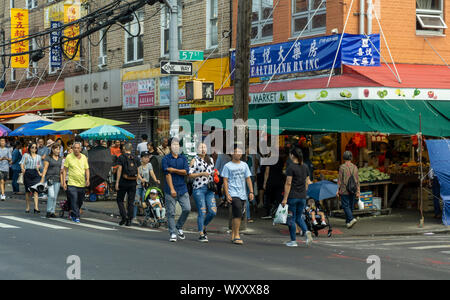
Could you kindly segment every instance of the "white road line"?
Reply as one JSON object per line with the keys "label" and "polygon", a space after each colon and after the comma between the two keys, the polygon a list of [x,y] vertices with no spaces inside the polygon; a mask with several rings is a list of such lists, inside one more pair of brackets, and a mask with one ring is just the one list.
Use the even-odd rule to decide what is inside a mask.
{"label": "white road line", "polygon": [[444,241],[425,241],[421,240],[423,241],[418,241],[400,242],[386,243],[380,244],[378,245],[387,246],[404,245],[414,244],[427,243],[441,243]]}
{"label": "white road line", "polygon": [[67,224],[71,224],[71,225],[84,227],[91,228],[99,230],[110,231],[116,231],[116,229],[112,228],[103,227],[89,224],[83,223],[83,218],[81,222],[82,223],[76,223],[72,221],[61,219],[57,219],[49,219],[52,220]]}
{"label": "white road line", "polygon": [[412,247],[408,249],[416,250],[420,250],[437,249],[446,248],[450,248],[450,245],[439,245],[435,246],[428,246],[416,247]]}
{"label": "white road line", "polygon": [[96,222],[102,224],[115,226],[120,228],[131,229],[140,231],[155,232],[159,232],[159,230],[145,228],[132,226],[126,227],[128,226],[119,226],[118,223],[115,223],[103,220],[92,218],[83,218],[83,220],[91,221],[92,222]]}
{"label": "white road line", "polygon": [[7,224],[1,223],[0,224],[0,228],[10,229],[15,228],[21,228],[19,227]]}
{"label": "white road line", "polygon": [[450,251],[441,251],[441,253],[450,255]]}
{"label": "white road line", "polygon": [[12,216],[0,216],[2,218],[3,218],[19,222],[26,223],[39,226],[45,227],[53,229],[63,230],[67,229],[71,229],[71,228],[54,225],[40,222],[38,222],[27,219],[20,218]]}
{"label": "white road line", "polygon": [[103,220],[92,218],[83,218],[83,220],[85,220],[98,223],[106,225],[117,226],[119,226],[118,223],[111,222]]}

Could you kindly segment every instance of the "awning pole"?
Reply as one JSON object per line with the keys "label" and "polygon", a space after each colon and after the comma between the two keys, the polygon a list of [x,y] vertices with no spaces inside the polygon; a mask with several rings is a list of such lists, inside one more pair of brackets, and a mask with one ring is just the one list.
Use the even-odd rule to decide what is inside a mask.
{"label": "awning pole", "polygon": [[422,133],[421,114],[420,112],[419,114],[419,125],[420,131],[418,134],[419,150],[419,154],[420,174],[420,195],[419,199],[420,203],[420,211],[421,217],[419,225],[420,228],[423,228],[424,224],[423,205],[423,195],[422,197],[423,191],[423,175],[422,156],[422,151],[423,153],[422,146],[422,137],[423,139]]}
{"label": "awning pole", "polygon": [[354,0],[352,0],[346,19],[341,36],[336,53],[335,57],[330,73],[326,87],[328,88],[329,86],[336,62],[339,52],[342,42],[345,32],[348,21],[352,8],[352,7]]}
{"label": "awning pole", "polygon": [[392,73],[398,82],[401,83],[401,81],[399,77],[397,77],[397,76],[390,66],[389,65],[387,61],[377,48],[375,46],[372,41],[371,41],[369,36],[366,33],[365,35],[368,39],[369,37],[369,41],[380,56],[383,60],[386,65]]}
{"label": "awning pole", "polygon": [[426,37],[425,39],[424,37],[424,39],[427,43],[432,49],[440,58],[449,69],[450,69],[450,67],[445,60],[429,42]]}

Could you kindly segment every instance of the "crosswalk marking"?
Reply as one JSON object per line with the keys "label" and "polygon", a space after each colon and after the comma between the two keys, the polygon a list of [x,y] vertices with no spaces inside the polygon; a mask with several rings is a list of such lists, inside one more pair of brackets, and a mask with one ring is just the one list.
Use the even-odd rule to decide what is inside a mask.
{"label": "crosswalk marking", "polygon": [[0,224],[0,228],[10,229],[17,228],[21,228],[19,227],[7,224],[1,223]]}
{"label": "crosswalk marking", "polygon": [[407,242],[402,242],[384,243],[379,245],[385,246],[389,246],[404,245],[414,244],[427,243],[441,243],[444,241],[411,241]]}
{"label": "crosswalk marking", "polygon": [[106,225],[117,226],[119,226],[118,223],[116,223],[112,222],[99,219],[91,218],[83,218],[83,220],[94,222]]}
{"label": "crosswalk marking", "polygon": [[[83,218],[83,220],[91,221],[92,222],[96,222],[102,224],[115,226],[119,226],[118,223],[115,223],[103,220],[91,218]],[[120,228],[132,229],[135,230],[140,231],[155,232],[159,232],[158,230],[146,228],[139,227],[133,226],[120,226]]]}
{"label": "crosswalk marking", "polygon": [[114,228],[101,227],[101,226],[94,225],[83,223],[76,223],[72,221],[61,219],[50,219],[52,220],[67,224],[72,224],[72,225],[84,227],[91,228],[99,230],[110,231],[116,231],[116,229]]}
{"label": "crosswalk marking", "polygon": [[8,219],[14,221],[30,224],[39,226],[44,227],[61,230],[71,229],[71,228],[54,225],[41,222],[34,221],[27,219],[11,216],[0,216],[2,218]]}
{"label": "crosswalk marking", "polygon": [[429,246],[413,247],[412,247],[408,249],[416,250],[420,250],[437,249],[446,248],[450,248],[450,245],[436,245],[434,246]]}

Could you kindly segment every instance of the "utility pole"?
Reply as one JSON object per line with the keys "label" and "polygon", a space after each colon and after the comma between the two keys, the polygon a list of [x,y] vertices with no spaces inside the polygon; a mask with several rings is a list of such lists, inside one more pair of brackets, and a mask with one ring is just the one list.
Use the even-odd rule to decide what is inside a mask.
{"label": "utility pole", "polygon": [[[248,128],[247,124],[249,109],[249,88],[250,66],[250,48],[251,26],[252,1],[246,0],[238,0],[238,6],[236,49],[235,78],[233,112],[233,120],[243,120],[246,124],[244,129],[245,133],[244,149],[243,150],[245,156],[245,150],[248,146]],[[241,224],[241,230],[247,230],[247,217],[245,213],[243,222]],[[233,128],[236,138],[237,134],[236,129]]]}
{"label": "utility pole", "polygon": [[[170,17],[169,40],[169,61],[179,61],[178,28],[178,5],[177,0],[169,0],[170,6]],[[172,125],[175,121],[179,119],[179,113],[178,80],[178,76],[174,75],[171,75],[170,86],[170,106],[169,110],[170,116],[170,124]],[[176,132],[170,132],[173,134],[178,134],[179,128],[176,128]]]}

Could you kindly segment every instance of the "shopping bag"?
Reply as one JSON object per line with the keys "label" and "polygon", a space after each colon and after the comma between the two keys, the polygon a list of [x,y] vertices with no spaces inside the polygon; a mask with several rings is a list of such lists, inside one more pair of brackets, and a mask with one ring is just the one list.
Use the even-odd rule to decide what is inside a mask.
{"label": "shopping bag", "polygon": [[24,180],[23,173],[20,173],[19,178],[18,176],[17,183],[20,184],[24,184]]}
{"label": "shopping bag", "polygon": [[285,224],[287,223],[288,209],[288,205],[285,205],[284,207],[280,204],[276,212],[274,220],[273,219],[273,224]]}

